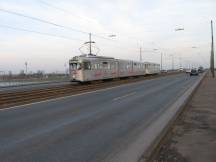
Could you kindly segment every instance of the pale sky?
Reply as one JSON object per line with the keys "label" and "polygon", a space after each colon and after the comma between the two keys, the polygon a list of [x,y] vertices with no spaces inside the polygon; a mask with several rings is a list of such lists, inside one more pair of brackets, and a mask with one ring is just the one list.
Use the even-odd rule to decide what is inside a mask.
{"label": "pale sky", "polygon": [[[142,47],[143,51],[143,61],[147,61],[160,63],[160,53],[163,52],[164,68],[171,68],[171,55],[174,55],[174,59],[176,68],[181,64],[186,67],[189,65],[196,66],[201,65],[207,67],[209,66],[210,45],[211,40],[210,21],[214,20],[214,30],[216,25],[216,0],[93,0],[89,1],[85,0],[18,0],[0,0],[0,71],[8,72],[10,70],[16,73],[25,68],[24,63],[28,62],[29,71],[43,70],[46,72],[54,72],[56,71],[63,72],[65,68],[65,63],[68,64],[68,60],[74,56],[81,54],[79,49],[88,38],[88,34],[86,34],[40,22],[1,11],[6,10],[41,19],[88,33],[90,32],[100,37],[92,37],[100,51],[97,55],[106,56],[110,56],[122,59],[139,60],[139,48]],[[10,27],[28,30],[60,36],[56,37],[15,30],[7,27]],[[176,28],[184,28],[184,31],[175,31]],[[117,36],[109,39],[110,33]],[[158,49],[156,52],[152,49]]]}

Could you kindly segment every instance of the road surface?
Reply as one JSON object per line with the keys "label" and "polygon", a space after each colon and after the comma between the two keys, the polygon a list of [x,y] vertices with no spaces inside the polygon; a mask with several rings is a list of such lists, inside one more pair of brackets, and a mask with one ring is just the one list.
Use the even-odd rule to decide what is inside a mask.
{"label": "road surface", "polygon": [[38,161],[42,162],[44,161],[57,162],[61,161],[76,162],[100,162],[105,160],[119,151],[127,147],[152,121],[157,119],[158,116],[196,81],[198,77],[191,77],[185,74],[158,78],[107,89],[85,94],[67,97],[62,99],[23,106],[10,109],[0,110],[0,153],[1,161],[6,162],[20,161],[23,162]]}

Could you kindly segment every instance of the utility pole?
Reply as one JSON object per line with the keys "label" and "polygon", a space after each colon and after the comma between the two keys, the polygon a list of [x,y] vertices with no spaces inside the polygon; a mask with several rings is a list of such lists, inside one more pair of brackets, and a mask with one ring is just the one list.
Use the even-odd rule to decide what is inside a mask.
{"label": "utility pole", "polygon": [[214,66],[214,45],[213,30],[213,22],[211,19],[211,41],[212,39],[211,48],[211,52],[210,63],[210,67],[213,79],[215,77]]}
{"label": "utility pole", "polygon": [[66,63],[64,64],[65,70],[65,76],[67,76],[67,64]]}
{"label": "utility pole", "polygon": [[162,66],[163,62],[163,53],[161,53],[161,70],[162,72],[163,64]]}
{"label": "utility pole", "polygon": [[92,34],[90,32],[89,34],[89,41],[84,43],[85,44],[89,44],[89,54],[87,55],[92,55],[92,44],[96,42],[92,41],[92,37],[91,39]]}
{"label": "utility pole", "polygon": [[140,62],[142,62],[142,48],[140,46]]}
{"label": "utility pole", "polygon": [[172,56],[172,69],[174,72],[174,55],[173,54],[169,56]]}
{"label": "utility pole", "polygon": [[182,57],[179,57],[179,69],[183,68],[182,65]]}
{"label": "utility pole", "polygon": [[93,54],[92,53],[92,44],[91,37],[91,33],[89,33],[89,50],[90,48],[89,55]]}
{"label": "utility pole", "polygon": [[25,72],[27,76],[27,68],[28,64],[29,63],[25,62]]}
{"label": "utility pole", "polygon": [[172,70],[174,70],[174,56],[172,54]]}

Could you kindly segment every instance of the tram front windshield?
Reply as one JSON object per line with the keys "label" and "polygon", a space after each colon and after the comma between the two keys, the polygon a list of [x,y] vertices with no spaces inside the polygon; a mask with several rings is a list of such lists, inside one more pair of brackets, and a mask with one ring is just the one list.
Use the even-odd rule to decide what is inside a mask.
{"label": "tram front windshield", "polygon": [[70,65],[70,69],[73,70],[80,70],[81,68],[81,67],[80,63],[71,63]]}

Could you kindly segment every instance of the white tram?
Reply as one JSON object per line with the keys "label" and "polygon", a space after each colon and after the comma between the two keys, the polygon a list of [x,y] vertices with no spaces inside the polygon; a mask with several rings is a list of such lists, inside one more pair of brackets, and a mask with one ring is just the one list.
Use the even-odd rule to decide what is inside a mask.
{"label": "white tram", "polygon": [[98,56],[92,55],[83,55],[79,56],[76,56],[69,60],[69,65],[71,81],[85,82],[90,81],[117,78],[135,76],[151,74],[156,74],[160,73],[160,65],[156,63],[144,62],[140,62],[128,60],[115,59],[111,57]]}

